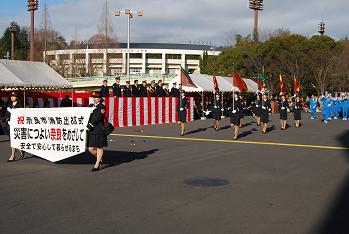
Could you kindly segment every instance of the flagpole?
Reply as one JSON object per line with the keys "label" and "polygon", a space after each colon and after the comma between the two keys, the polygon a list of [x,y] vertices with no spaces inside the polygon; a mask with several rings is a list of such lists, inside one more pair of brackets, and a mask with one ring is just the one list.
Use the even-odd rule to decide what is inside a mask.
{"label": "flagpole", "polygon": [[222,90],[222,99],[221,103],[222,103],[221,113],[221,117],[222,119],[225,118],[223,109],[224,109],[223,105],[224,107],[224,93]]}
{"label": "flagpole", "polygon": [[203,111],[202,115],[201,120],[205,120],[206,119],[204,115],[204,91],[202,91],[202,111]]}

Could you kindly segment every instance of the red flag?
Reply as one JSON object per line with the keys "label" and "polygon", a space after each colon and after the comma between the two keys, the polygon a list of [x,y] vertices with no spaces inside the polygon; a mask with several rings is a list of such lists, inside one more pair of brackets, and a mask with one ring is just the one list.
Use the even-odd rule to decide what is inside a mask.
{"label": "red flag", "polygon": [[261,75],[262,74],[258,73],[258,91],[265,92],[265,86],[263,81],[261,77]]}
{"label": "red flag", "polygon": [[280,73],[279,79],[280,85],[280,89],[283,94],[286,94],[286,91],[284,85],[283,79],[281,74]]}
{"label": "red flag", "polygon": [[294,92],[298,94],[300,91],[300,85],[297,81],[296,76],[294,76]]}
{"label": "red flag", "polygon": [[180,82],[182,86],[197,88],[197,87],[193,82],[189,76],[183,68],[181,66],[180,77]]}
{"label": "red flag", "polygon": [[247,90],[247,86],[246,84],[241,77],[240,77],[235,68],[233,68],[232,71],[233,75],[232,80],[233,78],[233,85],[238,88],[239,88],[240,92],[248,91]]}
{"label": "red flag", "polygon": [[214,74],[213,79],[214,92],[217,93],[219,92],[219,88],[216,76]]}

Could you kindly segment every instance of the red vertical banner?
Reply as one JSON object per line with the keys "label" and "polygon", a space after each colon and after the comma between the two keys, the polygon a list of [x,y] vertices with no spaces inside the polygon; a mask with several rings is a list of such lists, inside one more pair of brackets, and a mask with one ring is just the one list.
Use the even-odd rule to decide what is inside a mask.
{"label": "red vertical banner", "polygon": [[144,112],[144,99],[145,99],[144,97],[140,97],[140,125],[143,126],[144,124],[145,117]]}
{"label": "red vertical banner", "polygon": [[124,127],[127,127],[128,125],[128,110],[129,112],[128,107],[128,99],[129,98],[125,97],[123,99],[123,123]]}
{"label": "red vertical banner", "polygon": [[151,97],[149,97],[147,98],[148,104],[148,108],[147,106],[148,110],[148,125],[151,125],[152,123],[152,106]]}
{"label": "red vertical banner", "polygon": [[155,124],[159,124],[159,97],[158,97],[156,98],[155,99]]}
{"label": "red vertical banner", "polygon": [[169,114],[168,112],[169,116],[169,123],[172,123],[172,111],[175,111],[173,110],[172,109],[172,97],[169,97]]}
{"label": "red vertical banner", "polygon": [[114,101],[114,127],[120,127],[119,122],[119,98],[115,98]]}
{"label": "red vertical banner", "polygon": [[132,97],[132,126],[136,126],[136,109],[137,111],[136,104],[136,97]]}

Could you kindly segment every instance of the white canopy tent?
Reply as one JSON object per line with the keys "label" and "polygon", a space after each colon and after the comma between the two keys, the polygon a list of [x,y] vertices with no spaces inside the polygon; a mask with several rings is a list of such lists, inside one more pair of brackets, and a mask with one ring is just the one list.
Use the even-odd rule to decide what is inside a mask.
{"label": "white canopy tent", "polygon": [[19,88],[24,88],[28,89],[33,88],[70,88],[73,86],[67,81],[53,69],[45,63],[39,62],[18,61],[14,60],[4,60],[0,59],[0,87]]}

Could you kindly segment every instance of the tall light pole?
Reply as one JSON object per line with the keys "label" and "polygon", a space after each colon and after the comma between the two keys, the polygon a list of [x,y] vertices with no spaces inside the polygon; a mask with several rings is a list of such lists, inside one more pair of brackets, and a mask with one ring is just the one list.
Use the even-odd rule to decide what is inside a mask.
{"label": "tall light pole", "polygon": [[14,21],[10,23],[10,27],[9,29],[11,33],[11,59],[14,60],[15,46],[15,33],[17,30],[17,23]]}
{"label": "tall light pole", "polygon": [[28,11],[30,11],[31,24],[30,39],[30,55],[29,57],[30,61],[34,61],[35,59],[35,49],[34,36],[35,32],[34,25],[34,21],[35,11],[38,10],[39,4],[39,0],[28,0]]}
{"label": "tall light pole", "polygon": [[[125,9],[124,11],[128,18],[128,22],[127,39],[127,70],[126,68],[128,80],[130,81],[130,26],[131,18],[133,18],[135,16],[143,16],[143,12],[141,11],[133,11],[129,9]],[[115,16],[120,16],[120,10],[116,10],[115,12]]]}
{"label": "tall light pole", "polygon": [[325,23],[324,22],[320,22],[318,25],[318,32],[319,32],[322,37],[325,32]]}
{"label": "tall light pole", "polygon": [[263,10],[263,0],[249,0],[249,8],[253,10],[254,10],[254,22],[253,35],[254,41],[258,41],[259,38],[258,33],[258,12]]}

